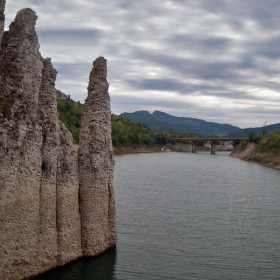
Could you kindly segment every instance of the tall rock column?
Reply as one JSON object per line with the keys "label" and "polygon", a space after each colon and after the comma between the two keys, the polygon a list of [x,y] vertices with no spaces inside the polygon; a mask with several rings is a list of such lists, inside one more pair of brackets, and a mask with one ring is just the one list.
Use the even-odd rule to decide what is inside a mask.
{"label": "tall rock column", "polygon": [[0,218],[0,279],[19,279],[26,275],[30,275],[40,272],[42,268],[38,260],[38,244],[40,200],[40,186],[42,170],[42,127],[38,123],[38,101],[44,63],[39,51],[39,44],[35,29],[37,17],[34,11],[25,8],[18,13],[8,32],[4,32],[0,61]]}
{"label": "tall rock column", "polygon": [[106,79],[107,71],[106,59],[99,57],[93,63],[93,67],[90,75],[88,89],[88,96],[85,101],[80,136],[79,156],[78,161],[79,165],[80,199],[81,226],[82,238],[82,249],[85,256],[94,256],[102,252],[111,247],[115,246],[117,238],[115,216],[115,204],[113,188],[113,171],[114,165],[111,136],[111,119],[110,100],[108,92],[108,84]]}

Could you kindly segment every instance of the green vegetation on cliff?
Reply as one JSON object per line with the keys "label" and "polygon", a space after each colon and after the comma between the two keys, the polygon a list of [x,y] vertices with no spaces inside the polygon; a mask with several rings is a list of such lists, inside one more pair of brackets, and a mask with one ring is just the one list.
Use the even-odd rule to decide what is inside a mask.
{"label": "green vegetation on cliff", "polygon": [[59,120],[63,123],[64,123],[67,128],[72,134],[73,138],[73,142],[77,144],[79,142],[79,138],[81,123],[81,118],[83,109],[83,105],[77,104],[79,105],[75,105],[71,100],[63,100],[57,99],[57,107],[59,115]]}

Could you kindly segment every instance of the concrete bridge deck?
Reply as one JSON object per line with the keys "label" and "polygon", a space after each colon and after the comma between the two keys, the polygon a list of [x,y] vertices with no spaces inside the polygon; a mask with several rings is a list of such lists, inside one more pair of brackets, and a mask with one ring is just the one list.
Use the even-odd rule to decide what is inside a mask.
{"label": "concrete bridge deck", "polygon": [[192,146],[192,153],[196,153],[196,146],[198,142],[208,142],[211,146],[211,154],[215,154],[216,149],[216,145],[221,142],[230,142],[233,146],[234,147],[238,145],[243,141],[249,139],[247,138],[176,138],[172,140],[176,141],[175,142],[175,150],[179,152],[179,151],[182,152],[182,145],[185,144],[191,144]]}

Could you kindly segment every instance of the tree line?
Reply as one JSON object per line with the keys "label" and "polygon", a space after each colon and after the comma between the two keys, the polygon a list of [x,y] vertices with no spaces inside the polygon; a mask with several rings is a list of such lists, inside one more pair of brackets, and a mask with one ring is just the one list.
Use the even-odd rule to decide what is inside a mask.
{"label": "tree line", "polygon": [[[169,144],[173,144],[173,138],[190,137],[202,137],[195,133],[177,133],[161,131],[153,131],[145,125],[139,123],[135,123],[118,115],[113,114],[111,115],[112,137],[112,142],[113,146],[117,148],[121,147],[136,148],[142,146],[152,147],[157,146],[163,146]],[[72,134],[73,138],[73,142],[77,144],[79,143],[79,136],[81,124],[81,118],[83,109],[83,105],[72,102],[71,99],[65,100],[57,99],[57,107],[59,116],[59,120],[64,123],[67,128]]]}
{"label": "tree line", "polygon": [[244,145],[249,142],[254,143],[258,145],[258,151],[263,152],[267,152],[280,153],[280,130],[276,130],[268,133],[264,128],[261,135],[256,134],[252,131],[249,132],[249,136],[247,141],[242,145]]}
{"label": "tree line", "polygon": [[[111,116],[112,134],[112,143],[114,147],[118,148],[122,147],[135,148],[142,146],[151,147],[168,145],[169,144],[174,144],[173,139],[176,138],[198,137],[203,138],[203,136],[193,133],[178,133],[162,131],[153,131],[145,125],[133,122],[120,116],[112,114]],[[79,136],[81,124],[81,119],[83,108],[83,104],[75,104],[71,99],[65,100],[57,99],[57,107],[59,115],[59,120],[63,122],[67,128],[72,134],[74,143],[79,144]],[[261,136],[251,130],[248,136],[248,140],[243,142],[241,146],[245,147],[249,141],[258,144],[258,150],[262,152],[270,151],[271,152],[280,152],[280,130],[276,130],[268,133],[264,127]],[[216,137],[214,134],[209,137]],[[203,143],[199,144],[203,146]]]}

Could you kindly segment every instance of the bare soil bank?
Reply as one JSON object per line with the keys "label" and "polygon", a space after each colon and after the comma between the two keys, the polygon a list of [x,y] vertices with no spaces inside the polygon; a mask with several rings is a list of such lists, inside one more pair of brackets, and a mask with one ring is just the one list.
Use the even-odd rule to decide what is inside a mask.
{"label": "bare soil bank", "polygon": [[257,150],[257,145],[253,143],[249,143],[245,149],[240,148],[242,147],[237,147],[230,155],[230,156],[240,158],[246,161],[254,162],[265,166],[279,170],[280,170],[280,155],[272,152],[268,153],[262,153]]}

